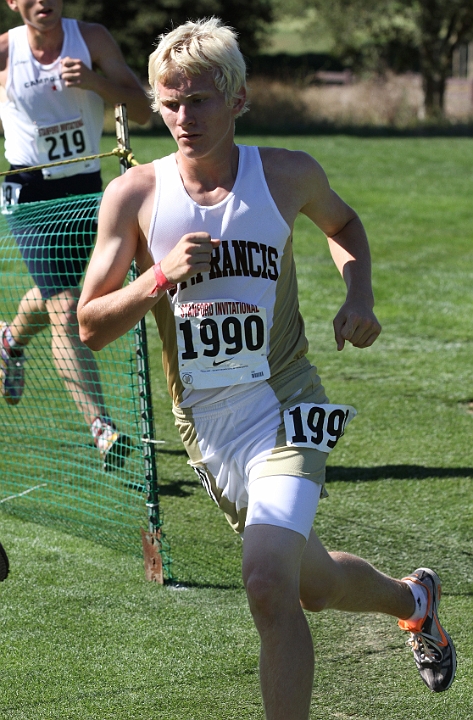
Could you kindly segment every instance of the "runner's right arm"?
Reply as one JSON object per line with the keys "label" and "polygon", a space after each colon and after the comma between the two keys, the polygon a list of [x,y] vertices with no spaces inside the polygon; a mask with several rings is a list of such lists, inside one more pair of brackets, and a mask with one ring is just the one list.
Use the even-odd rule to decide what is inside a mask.
{"label": "runner's right arm", "polygon": [[[149,228],[149,214],[146,209],[154,192],[154,176],[150,172],[150,166],[142,166],[128,170],[126,174],[112,181],[104,193],[99,214],[97,242],[86,274],[78,308],[78,315],[81,340],[93,350],[100,350],[135,326],[156,303],[165,291],[160,291],[156,297],[149,297],[156,284],[154,269],[149,266],[149,255],[144,228]],[[174,284],[186,280],[200,272],[209,272],[212,249],[221,241],[212,238],[205,232],[185,234],[174,248],[161,262],[161,269],[167,279]],[[134,257],[139,267],[149,267],[135,281],[123,286]]]}

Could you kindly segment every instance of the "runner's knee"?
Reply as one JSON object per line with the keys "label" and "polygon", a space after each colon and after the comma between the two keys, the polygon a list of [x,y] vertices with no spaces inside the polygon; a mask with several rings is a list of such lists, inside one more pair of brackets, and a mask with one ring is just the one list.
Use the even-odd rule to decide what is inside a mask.
{"label": "runner's knee", "polygon": [[254,616],[265,617],[269,619],[278,615],[292,605],[297,604],[297,593],[293,587],[293,578],[288,577],[276,567],[254,567],[244,579],[250,610]]}

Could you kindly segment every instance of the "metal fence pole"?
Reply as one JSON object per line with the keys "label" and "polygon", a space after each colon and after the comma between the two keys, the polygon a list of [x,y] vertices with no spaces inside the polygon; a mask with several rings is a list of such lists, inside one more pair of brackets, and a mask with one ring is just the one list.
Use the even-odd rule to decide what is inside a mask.
{"label": "metal fence pole", "polygon": [[[148,531],[141,529],[146,578],[163,584],[162,539],[159,498],[157,463],[155,443],[155,433],[151,391],[150,371],[149,367],[147,334],[145,317],[134,327],[135,340],[142,437],[146,494],[147,492]],[[130,151],[127,113],[125,104],[117,104],[115,108],[116,133],[118,149]],[[119,157],[120,167],[120,173],[124,174],[131,166],[126,154]],[[133,282],[139,274],[134,260],[130,272],[130,278]]]}

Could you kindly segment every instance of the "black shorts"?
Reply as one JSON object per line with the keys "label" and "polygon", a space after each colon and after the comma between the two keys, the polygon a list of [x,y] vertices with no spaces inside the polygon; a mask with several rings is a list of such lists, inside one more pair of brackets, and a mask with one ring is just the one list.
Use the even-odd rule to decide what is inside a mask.
{"label": "black shorts", "polygon": [[[95,242],[97,223],[96,213],[92,213],[90,217],[81,216],[81,212],[73,208],[71,202],[70,213],[67,201],[60,203],[60,213],[54,213],[53,209],[45,222],[40,220],[41,212],[34,216],[29,212],[24,212],[18,207],[6,216],[10,227],[29,272],[40,290],[43,299],[47,300],[66,289],[77,287],[80,282]],[[5,176],[5,184],[14,183],[21,186],[18,199],[20,205],[33,202],[66,199],[73,196],[100,193],[102,188],[101,172],[81,174],[59,179],[45,180],[40,170]]]}

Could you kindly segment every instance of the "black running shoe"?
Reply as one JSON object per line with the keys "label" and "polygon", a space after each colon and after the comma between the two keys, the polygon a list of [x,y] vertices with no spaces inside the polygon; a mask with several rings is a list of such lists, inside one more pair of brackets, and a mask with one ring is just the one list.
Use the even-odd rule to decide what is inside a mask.
{"label": "black running shoe", "polygon": [[9,572],[9,561],[6,552],[1,543],[0,544],[0,581],[4,581],[7,577]]}
{"label": "black running shoe", "polygon": [[25,353],[21,349],[7,350],[4,341],[4,335],[8,327],[6,323],[0,321],[0,383],[1,393],[8,404],[13,405],[17,405],[21,400],[23,394],[25,378],[25,373],[24,366],[26,359]]}
{"label": "black running shoe", "polygon": [[114,423],[107,419],[97,417],[93,424],[95,435],[95,445],[99,449],[103,464],[104,471],[109,472],[123,467],[127,458],[130,454],[132,450],[132,441],[130,437],[124,433],[120,433]]}
{"label": "black running shoe", "polygon": [[100,453],[103,459],[103,467],[104,471],[109,472],[123,468],[126,460],[132,450],[132,439],[127,435],[113,430],[107,437],[108,448]]}

